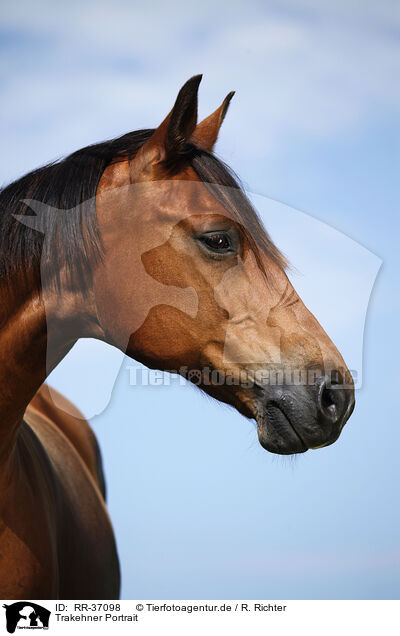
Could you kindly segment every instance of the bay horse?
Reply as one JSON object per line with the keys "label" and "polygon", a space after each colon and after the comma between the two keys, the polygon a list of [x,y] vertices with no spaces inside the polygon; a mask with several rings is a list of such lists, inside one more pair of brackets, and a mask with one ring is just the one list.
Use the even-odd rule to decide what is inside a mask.
{"label": "bay horse", "polygon": [[96,338],[113,345],[150,367],[185,374],[207,393],[256,421],[260,444],[272,453],[293,454],[330,444],[337,439],[354,406],[354,386],[343,359],[325,332],[297,295],[286,275],[286,261],[270,238],[232,172],[212,152],[233,92],[215,112],[197,125],[197,93],[201,76],[194,76],[182,87],[169,114],[157,129],[141,130],[80,150],[62,160],[33,171],[0,191],[0,377],[0,597],[6,599],[113,599],[119,596],[120,576],[116,545],[105,503],[105,489],[100,453],[94,434],[80,412],[44,384],[47,376],[80,337]]}

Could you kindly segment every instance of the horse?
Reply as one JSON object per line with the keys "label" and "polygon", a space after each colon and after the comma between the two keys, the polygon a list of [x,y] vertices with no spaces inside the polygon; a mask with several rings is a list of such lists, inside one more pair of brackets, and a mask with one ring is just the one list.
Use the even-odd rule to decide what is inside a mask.
{"label": "horse", "polygon": [[169,114],[157,128],[132,132],[116,139],[89,146],[26,175],[0,191],[0,525],[0,597],[6,599],[115,599],[119,597],[120,575],[116,543],[105,503],[105,484],[99,447],[88,423],[74,406],[47,386],[45,380],[80,337],[91,337],[113,345],[148,367],[182,374],[211,396],[237,409],[245,417],[255,420],[260,443],[268,452],[291,455],[334,443],[354,408],[354,384],[340,353],[293,288],[288,278],[286,259],[272,241],[233,172],[212,152],[233,93],[206,119],[197,124],[198,75],[183,85]]}

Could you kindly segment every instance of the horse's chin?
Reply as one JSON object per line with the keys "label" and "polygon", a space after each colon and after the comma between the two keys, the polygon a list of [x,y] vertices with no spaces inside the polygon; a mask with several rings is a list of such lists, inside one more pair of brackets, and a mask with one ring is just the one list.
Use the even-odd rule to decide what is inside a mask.
{"label": "horse's chin", "polygon": [[268,407],[266,411],[262,416],[257,418],[257,428],[259,441],[262,447],[268,451],[276,454],[287,455],[307,452],[308,447],[294,427],[288,418],[281,409],[274,405]]}

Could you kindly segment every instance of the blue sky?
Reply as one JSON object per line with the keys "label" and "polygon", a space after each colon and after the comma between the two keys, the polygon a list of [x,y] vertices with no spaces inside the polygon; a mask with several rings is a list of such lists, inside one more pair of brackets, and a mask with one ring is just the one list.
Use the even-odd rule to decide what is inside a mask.
{"label": "blue sky", "polygon": [[[349,288],[343,296],[344,283],[352,278],[354,289],[368,296],[374,278],[373,263],[383,262],[371,298],[365,326],[362,388],[357,391],[357,408],[337,444],[292,460],[269,455],[259,447],[254,426],[232,410],[208,399],[191,387],[130,387],[127,360],[123,361],[111,349],[86,343],[57,369],[53,382],[84,407],[86,390],[74,377],[85,378],[94,401],[85,408],[96,412],[96,388],[107,378],[111,400],[91,422],[101,441],[109,488],[109,502],[122,562],[124,598],[400,598],[399,494],[400,472],[396,452],[400,439],[397,414],[398,367],[397,362],[398,295],[399,121],[400,10],[396,2],[291,0],[238,2],[167,3],[118,2],[4,2],[0,10],[1,180],[3,184],[35,167],[85,145],[135,129],[156,126],[166,115],[182,83],[195,72],[205,74],[200,90],[200,117],[210,113],[230,90],[236,90],[216,151],[263,201],[275,200],[313,216],[313,241],[292,228],[278,205],[270,222],[274,238],[301,271],[294,282],[322,322],[329,292],[330,333],[346,359],[356,338],[360,341],[365,314]],[[320,221],[344,233],[336,262],[315,264],[319,237],[325,236],[327,252],[334,249],[335,232],[324,233]],[[350,238],[365,247],[346,250]]]}

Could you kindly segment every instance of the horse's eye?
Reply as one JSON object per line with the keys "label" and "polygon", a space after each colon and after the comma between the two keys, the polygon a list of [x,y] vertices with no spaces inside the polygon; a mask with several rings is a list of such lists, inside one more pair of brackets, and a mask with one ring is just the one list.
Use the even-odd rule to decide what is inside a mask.
{"label": "horse's eye", "polygon": [[229,238],[230,237],[223,233],[216,233],[214,234],[210,234],[202,237],[201,240],[207,247],[216,252],[225,252],[230,251],[232,247],[231,242]]}

